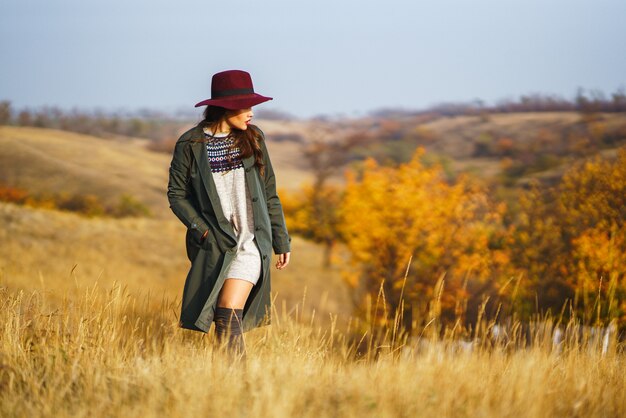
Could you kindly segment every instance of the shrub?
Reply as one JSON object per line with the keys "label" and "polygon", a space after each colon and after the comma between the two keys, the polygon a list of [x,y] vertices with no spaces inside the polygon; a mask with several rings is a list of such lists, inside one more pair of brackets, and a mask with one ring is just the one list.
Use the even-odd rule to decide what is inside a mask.
{"label": "shrub", "polygon": [[94,195],[61,195],[58,199],[57,205],[59,209],[66,210],[83,214],[87,216],[101,216],[105,214],[105,209],[98,196]]}
{"label": "shrub", "polygon": [[8,202],[12,203],[23,204],[27,200],[28,196],[28,192],[22,189],[13,187],[0,185],[0,201]]}
{"label": "shrub", "polygon": [[111,212],[112,215],[118,217],[135,217],[150,216],[151,212],[149,208],[144,204],[132,196],[127,194],[121,195],[117,205]]}

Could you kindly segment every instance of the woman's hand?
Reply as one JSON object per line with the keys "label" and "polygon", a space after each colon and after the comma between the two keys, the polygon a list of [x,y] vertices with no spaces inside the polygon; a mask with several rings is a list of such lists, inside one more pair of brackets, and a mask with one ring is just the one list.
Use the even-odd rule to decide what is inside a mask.
{"label": "woman's hand", "polygon": [[276,268],[280,270],[284,269],[289,263],[290,259],[290,252],[282,254],[278,254],[278,259],[276,263]]}

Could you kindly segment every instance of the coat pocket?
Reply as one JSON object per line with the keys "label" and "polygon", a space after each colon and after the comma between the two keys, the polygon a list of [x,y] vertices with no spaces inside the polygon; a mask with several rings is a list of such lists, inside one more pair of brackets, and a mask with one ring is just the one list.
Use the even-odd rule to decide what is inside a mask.
{"label": "coat pocket", "polygon": [[206,237],[203,239],[202,237],[203,233],[193,228],[188,228],[186,236],[186,244],[189,253],[189,249],[199,249],[210,250],[213,244],[216,244],[216,238],[213,230],[209,226]]}
{"label": "coat pocket", "polygon": [[201,243],[199,239],[197,230],[190,228],[187,231],[185,239],[187,256],[189,260],[193,262],[197,255],[201,247]]}

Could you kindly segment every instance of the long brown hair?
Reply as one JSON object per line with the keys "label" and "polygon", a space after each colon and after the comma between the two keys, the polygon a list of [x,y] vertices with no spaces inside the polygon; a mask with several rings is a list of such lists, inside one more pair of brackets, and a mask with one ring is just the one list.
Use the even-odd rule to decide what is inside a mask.
{"label": "long brown hair", "polygon": [[[264,175],[264,169],[263,156],[260,144],[261,139],[256,127],[251,125],[248,129],[242,130],[231,128],[231,135],[234,139],[234,146],[240,149],[240,155],[242,159],[254,155],[255,164],[259,169],[261,175]],[[226,115],[227,109],[220,107],[208,105],[203,114],[204,118],[200,123],[200,127],[210,129],[214,134],[219,124],[225,119]]]}

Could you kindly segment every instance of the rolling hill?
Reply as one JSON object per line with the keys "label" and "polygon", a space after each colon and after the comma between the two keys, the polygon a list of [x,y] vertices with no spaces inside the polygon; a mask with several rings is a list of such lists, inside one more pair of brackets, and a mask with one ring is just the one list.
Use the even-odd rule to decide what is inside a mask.
{"label": "rolling hill", "polygon": [[[166,197],[169,162],[171,155],[148,150],[146,146],[149,141],[140,139],[105,139],[58,130],[23,127],[0,126],[0,184],[24,189],[33,194],[62,193],[81,195],[96,195],[105,204],[114,205],[122,195],[130,195],[149,207],[155,218],[168,218],[172,215]],[[298,165],[292,154],[297,151],[298,145],[292,142],[267,144],[271,151],[274,165],[280,187],[295,188],[309,176],[305,168]]]}
{"label": "rolling hill", "polygon": [[[107,289],[116,281],[134,291],[176,298],[180,296],[189,264],[184,251],[184,227],[168,208],[166,193],[170,155],[147,150],[145,140],[105,139],[54,130],[3,126],[0,130],[0,184],[24,189],[32,193],[68,193],[96,195],[105,202],[115,202],[122,194],[131,195],[151,208],[151,218],[89,218],[72,213],[0,202],[0,285],[27,290],[43,289],[59,295],[98,283],[100,288]],[[287,270],[273,273],[273,289],[280,307],[282,299],[291,307],[301,302],[306,289],[306,304],[317,306],[318,314],[327,317],[328,312],[349,314],[350,310],[346,289],[336,270],[322,268],[322,248],[296,237],[293,241],[292,262]],[[307,177],[308,173],[296,166],[283,169],[281,161],[289,161],[287,147],[276,143],[267,145],[275,155],[277,177],[288,179]]]}
{"label": "rolling hill", "polygon": [[132,195],[150,208],[156,217],[170,216],[165,193],[167,182],[169,160],[167,155],[147,151],[140,141],[109,140],[61,131],[32,128],[10,127],[0,127],[0,181],[9,186],[25,189],[34,194],[52,193],[91,194],[98,196],[105,203],[114,204],[122,194]]}

